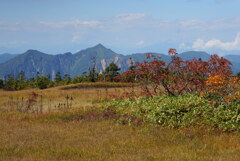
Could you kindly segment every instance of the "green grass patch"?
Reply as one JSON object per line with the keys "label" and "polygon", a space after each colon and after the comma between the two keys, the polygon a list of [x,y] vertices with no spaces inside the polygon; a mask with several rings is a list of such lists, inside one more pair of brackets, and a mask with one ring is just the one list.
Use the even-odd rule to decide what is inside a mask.
{"label": "green grass patch", "polygon": [[188,127],[199,126],[205,126],[213,128],[218,128],[224,131],[233,131],[240,130],[240,115],[239,111],[240,107],[240,104],[228,106],[220,104],[218,107],[212,107],[209,101],[196,95],[183,95],[176,97],[162,96],[158,96],[150,98],[146,98],[126,99],[116,99],[103,105],[107,108],[114,108],[115,112],[132,116],[140,118],[146,123],[151,123],[160,125],[165,127],[176,128]]}

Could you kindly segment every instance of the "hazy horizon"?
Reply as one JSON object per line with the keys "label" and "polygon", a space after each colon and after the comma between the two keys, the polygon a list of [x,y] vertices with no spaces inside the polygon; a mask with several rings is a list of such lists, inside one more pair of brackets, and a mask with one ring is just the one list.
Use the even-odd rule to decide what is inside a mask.
{"label": "hazy horizon", "polygon": [[11,0],[7,1],[2,1],[0,7],[0,54],[7,53],[19,54],[31,49],[38,50],[45,53],[52,54],[58,54],[68,52],[74,53],[83,49],[88,48],[100,43],[118,53],[126,55],[134,53],[154,52],[161,53],[167,53],[168,48],[176,48],[179,53],[186,51],[204,51],[210,54],[217,53],[221,55],[240,55],[240,10],[239,12],[240,1],[236,0],[183,0],[175,1],[171,0],[167,1],[160,0],[134,0],[130,1],[124,0],[120,1],[106,0],[99,1],[95,0],[84,1],[84,0],[16,0]]}
{"label": "hazy horizon", "polygon": [[[62,53],[58,53],[56,54],[44,52],[40,50],[34,49],[29,49],[21,53],[0,53],[0,55],[7,54],[16,55],[23,54],[31,50],[33,50],[41,52],[45,54],[52,55],[56,55],[69,53],[70,52],[71,54],[75,54],[81,51],[91,48],[93,48],[100,44],[100,45],[103,45],[106,49],[110,49],[111,50],[117,54],[121,54],[127,56],[127,55],[142,54],[152,53],[157,54],[161,54],[168,55],[168,54],[166,51],[165,53],[161,52],[156,52],[152,51],[154,52],[149,51],[147,52],[148,51],[144,52],[136,52],[124,54],[116,52],[115,51],[114,49],[109,48],[103,44],[99,43],[99,44],[97,44],[93,46],[79,50],[80,51],[73,52],[67,51]],[[204,52],[206,51],[196,51],[191,50],[187,51],[179,52],[177,53],[180,54],[187,52]],[[206,52],[206,53],[210,55],[214,54],[218,54],[216,53],[210,53]],[[237,54],[232,54],[235,55]]]}

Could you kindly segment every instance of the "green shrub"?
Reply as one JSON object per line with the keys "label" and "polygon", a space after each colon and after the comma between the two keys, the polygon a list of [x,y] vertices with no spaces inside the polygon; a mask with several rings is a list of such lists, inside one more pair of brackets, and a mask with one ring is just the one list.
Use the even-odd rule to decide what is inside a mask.
{"label": "green shrub", "polygon": [[163,96],[158,96],[150,98],[145,98],[127,99],[123,100],[117,99],[111,101],[105,104],[105,107],[111,107],[118,113],[129,115],[141,118],[145,123],[149,123],[158,124],[165,127],[178,128],[182,127],[197,126],[207,125],[213,128],[219,128],[225,131],[240,130],[240,113],[238,109],[240,109],[239,104],[228,106],[220,105],[216,108],[212,107],[208,100],[205,99],[196,95],[181,95],[177,97]]}

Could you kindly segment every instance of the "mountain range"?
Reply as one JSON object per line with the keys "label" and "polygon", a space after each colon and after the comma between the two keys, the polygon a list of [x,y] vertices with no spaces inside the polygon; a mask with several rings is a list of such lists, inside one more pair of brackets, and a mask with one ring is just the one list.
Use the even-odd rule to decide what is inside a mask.
{"label": "mountain range", "polygon": [[17,56],[17,54],[13,54],[6,53],[2,54],[0,56],[0,64],[6,62],[8,60],[13,58]]}
{"label": "mountain range", "polygon": [[[141,62],[145,59],[146,53],[140,53],[128,55],[124,55],[116,53],[110,49],[108,49],[101,44],[99,44],[93,47],[85,49],[73,54],[69,52],[64,54],[52,55],[48,54],[35,50],[29,50],[22,54],[15,55],[9,54],[0,54],[0,79],[9,74],[13,74],[15,77],[21,71],[25,72],[26,78],[35,77],[37,72],[41,74],[49,74],[53,78],[57,72],[61,72],[61,74],[70,74],[71,78],[77,75],[82,75],[83,72],[88,72],[89,67],[93,66],[92,58],[95,57],[96,65],[98,71],[103,72],[108,65],[112,62],[118,65],[121,69],[121,71],[126,71],[131,63],[130,57],[133,62]],[[197,51],[190,51],[179,54],[180,57],[184,60],[189,60],[195,58],[200,58],[205,61],[209,59],[211,55],[205,52]],[[235,74],[240,71],[240,55],[228,55],[224,57],[231,61],[232,65],[232,69]],[[168,62],[170,61],[171,57],[167,55],[158,53],[154,53],[152,54],[160,56],[163,61]]]}

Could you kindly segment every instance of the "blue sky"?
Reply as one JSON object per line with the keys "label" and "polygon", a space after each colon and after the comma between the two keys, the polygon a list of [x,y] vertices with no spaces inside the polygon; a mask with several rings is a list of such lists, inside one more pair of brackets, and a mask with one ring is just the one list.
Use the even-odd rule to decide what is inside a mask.
{"label": "blue sky", "polygon": [[139,52],[155,52],[166,53],[168,48],[175,48],[180,52],[192,50],[197,50],[206,51],[210,53],[229,54],[240,54],[240,0],[0,0],[0,53],[8,52],[13,53],[21,53],[29,49],[36,49],[47,53],[54,54],[63,53],[68,51],[73,52],[101,43],[107,47],[119,53],[128,54]]}

